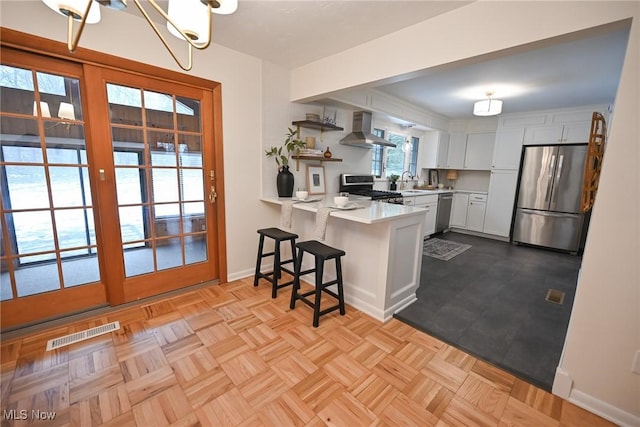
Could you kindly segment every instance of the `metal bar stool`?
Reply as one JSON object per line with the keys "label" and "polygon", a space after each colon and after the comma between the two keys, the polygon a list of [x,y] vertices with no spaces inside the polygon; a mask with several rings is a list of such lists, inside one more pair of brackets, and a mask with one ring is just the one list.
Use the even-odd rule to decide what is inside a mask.
{"label": "metal bar stool", "polygon": [[[278,281],[281,276],[281,271],[284,271],[294,276],[294,271],[283,267],[284,264],[295,263],[295,241],[299,235],[284,231],[278,228],[267,228],[257,230],[260,236],[259,243],[254,280],[254,286],[258,286],[259,279],[263,278],[272,284],[272,298],[277,298],[277,289],[293,284],[294,280],[279,284]],[[284,241],[290,241],[291,246],[292,258],[287,260],[281,260],[280,244]],[[261,262],[263,257],[274,256],[273,270],[265,273],[261,272]],[[265,237],[274,239],[274,252],[263,253]]]}
{"label": "metal bar stool", "polygon": [[[345,314],[341,261],[341,257],[347,254],[343,251],[329,246],[315,240],[299,242],[296,246],[298,251],[295,267],[294,282],[291,297],[290,308],[294,309],[297,300],[300,300],[314,309],[313,326],[318,328],[319,322],[319,317],[339,308],[341,316]],[[304,293],[300,293],[300,276],[315,272],[315,289]],[[336,279],[323,283],[324,262],[330,259],[335,259],[336,273]],[[338,300],[338,304],[320,311],[322,292],[325,292]],[[306,251],[315,257],[315,268],[303,271],[301,271],[303,256]],[[331,290],[326,288],[337,283],[337,294]],[[307,297],[315,293],[314,302],[311,302]]]}

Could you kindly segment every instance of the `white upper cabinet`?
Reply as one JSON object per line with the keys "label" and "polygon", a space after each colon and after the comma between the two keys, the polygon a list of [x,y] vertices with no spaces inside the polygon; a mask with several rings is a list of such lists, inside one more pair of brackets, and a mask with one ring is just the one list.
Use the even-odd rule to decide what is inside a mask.
{"label": "white upper cabinet", "polygon": [[419,150],[419,157],[418,164],[419,168],[430,168],[428,169],[442,168],[446,168],[446,162],[448,149],[449,135],[447,132],[439,131],[433,131],[431,132],[427,132],[424,138],[420,141]]}
{"label": "white upper cabinet", "polygon": [[497,132],[491,168],[494,169],[510,169],[514,170],[519,168],[519,166],[524,138],[525,131],[525,127],[517,127],[513,128],[500,128]]}
{"label": "white upper cabinet", "polygon": [[589,141],[591,126],[591,121],[587,121],[585,122],[581,122],[568,124],[563,127],[562,143],[588,143]]}
{"label": "white upper cabinet", "polygon": [[526,137],[527,144],[532,145],[554,144],[565,143],[586,143],[589,139],[591,121],[586,121],[562,125],[557,125],[538,127],[531,127],[526,129],[527,134]]}
{"label": "white upper cabinet", "polygon": [[490,170],[491,168],[493,154],[496,134],[492,132],[490,133],[471,133],[467,135],[465,155],[464,158],[464,169],[477,170]]}
{"label": "white upper cabinet", "polygon": [[544,122],[539,125],[526,126],[524,145],[558,144],[565,143],[587,143],[589,139],[590,130],[592,115],[594,111],[602,112],[607,109],[599,106],[591,109],[569,110],[545,112],[544,117]]}
{"label": "white upper cabinet", "polygon": [[511,114],[505,114],[499,118],[491,170],[515,170],[519,168],[521,154],[523,145],[535,145],[573,143],[587,143],[589,139],[591,120],[594,110],[604,115],[607,110],[606,104],[589,107],[584,107],[577,109],[570,109]]}
{"label": "white upper cabinet", "polygon": [[463,132],[453,132],[450,139],[446,165],[446,169],[463,169],[464,167],[465,155],[467,139],[467,134]]}
{"label": "white upper cabinet", "polygon": [[440,132],[440,136],[438,146],[437,159],[436,168],[447,168],[447,164],[449,148],[450,144],[450,137],[449,133],[445,132]]}

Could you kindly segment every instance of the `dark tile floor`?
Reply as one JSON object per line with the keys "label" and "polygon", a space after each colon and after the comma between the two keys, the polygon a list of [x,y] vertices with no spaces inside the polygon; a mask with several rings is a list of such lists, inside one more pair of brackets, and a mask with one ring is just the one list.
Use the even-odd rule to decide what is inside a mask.
{"label": "dark tile floor", "polygon": [[[443,261],[427,256],[423,257],[420,286],[417,292],[418,300],[394,316],[453,345],[502,368],[550,392],[563,346],[574,297],[581,257],[489,239],[457,233],[445,233],[434,237],[473,245],[470,249],[448,261]],[[549,303],[545,298],[549,289],[555,289],[565,293],[564,304]]]}

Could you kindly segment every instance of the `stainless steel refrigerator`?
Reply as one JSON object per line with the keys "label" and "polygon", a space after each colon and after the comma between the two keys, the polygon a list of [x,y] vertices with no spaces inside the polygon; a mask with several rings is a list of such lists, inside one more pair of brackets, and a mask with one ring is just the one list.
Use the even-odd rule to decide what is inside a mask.
{"label": "stainless steel refrigerator", "polygon": [[582,250],[589,216],[581,211],[581,195],[587,150],[587,144],[570,145],[524,146],[520,174],[518,195],[513,228],[512,241],[556,249],[576,253]]}

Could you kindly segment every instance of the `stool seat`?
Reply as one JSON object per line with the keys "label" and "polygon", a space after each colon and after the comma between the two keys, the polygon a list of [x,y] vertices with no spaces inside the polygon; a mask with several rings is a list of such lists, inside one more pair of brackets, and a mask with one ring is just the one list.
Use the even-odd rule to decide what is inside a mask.
{"label": "stool seat", "polygon": [[[345,315],[345,308],[343,292],[343,287],[341,263],[341,257],[347,255],[344,251],[327,245],[315,240],[296,243],[298,250],[296,257],[293,288],[291,296],[290,308],[294,310],[297,299],[314,309],[313,324],[314,328],[319,326],[319,317],[332,311],[339,309],[341,315]],[[311,291],[300,293],[300,277],[311,273],[315,273],[315,289]],[[323,282],[324,262],[334,258],[336,269],[336,279],[327,282]],[[303,257],[305,252],[309,253],[315,257],[315,268],[303,271],[301,270]],[[321,296],[323,292],[328,294],[337,299],[338,303],[323,310],[320,309],[321,303]],[[333,285],[337,285],[337,293],[327,288]],[[308,297],[315,294],[315,298],[313,302]]]}
{"label": "stool seat", "polygon": [[320,257],[324,260],[347,255],[343,250],[334,248],[315,240],[299,242],[296,246],[304,251],[309,253],[317,257]]}
{"label": "stool seat", "polygon": [[[296,252],[295,245],[298,235],[293,233],[288,232],[275,227],[256,230],[260,236],[254,279],[254,286],[258,286],[259,279],[262,278],[268,281],[272,284],[272,298],[277,298],[277,289],[293,284],[294,280],[283,283],[277,283],[281,276],[281,272],[284,271],[294,277],[294,271],[282,266],[289,263],[293,263],[295,268]],[[290,241],[291,247],[292,258],[287,260],[281,260],[280,246],[282,241]],[[274,256],[273,270],[269,272],[261,272],[261,265],[262,259],[269,256]],[[273,252],[264,253],[264,242],[265,238],[270,238],[274,240],[274,248]]]}
{"label": "stool seat", "polygon": [[277,240],[283,241],[284,240],[297,239],[299,236],[296,234],[285,231],[275,227],[260,229],[256,231],[261,235]]}

